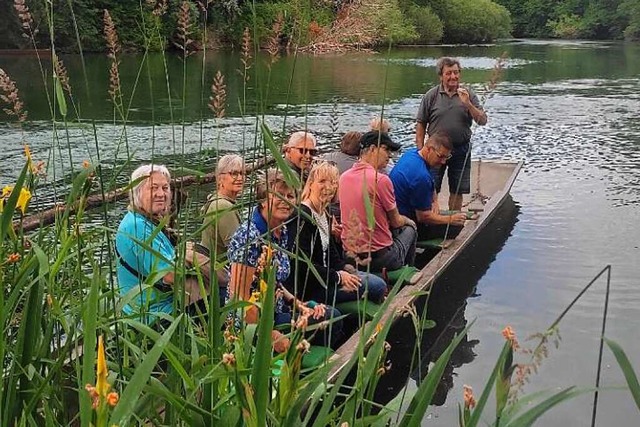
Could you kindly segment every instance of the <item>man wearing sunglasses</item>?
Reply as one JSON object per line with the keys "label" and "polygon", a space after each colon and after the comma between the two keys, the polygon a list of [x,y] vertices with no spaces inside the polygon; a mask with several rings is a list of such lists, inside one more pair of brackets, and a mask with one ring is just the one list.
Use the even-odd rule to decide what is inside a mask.
{"label": "man wearing sunglasses", "polygon": [[396,202],[399,213],[412,219],[418,224],[418,240],[427,240],[439,237],[451,238],[458,234],[467,219],[466,213],[457,212],[443,215],[440,211],[435,186],[435,181],[431,171],[436,168],[445,164],[451,157],[452,145],[448,137],[443,133],[436,132],[429,137],[425,145],[420,148],[413,148],[403,154],[389,175],[393,185]]}
{"label": "man wearing sunglasses", "polygon": [[298,175],[301,179],[303,186],[314,158],[318,153],[316,146],[317,144],[315,136],[307,131],[299,131],[293,133],[284,147],[284,155],[285,159],[289,165]]}
{"label": "man wearing sunglasses", "polygon": [[471,89],[460,87],[461,67],[457,59],[442,57],[437,62],[436,69],[440,82],[437,86],[432,88],[423,95],[417,115],[416,134],[416,144],[419,150],[423,147],[426,134],[433,135],[436,131],[444,132],[450,139],[453,146],[452,156],[444,164],[435,166],[434,173],[437,193],[440,190],[445,170],[447,170],[449,189],[450,194],[449,205],[449,210],[461,210],[463,194],[470,194],[470,173],[471,127],[473,120],[479,125],[485,125],[487,121],[487,115],[483,110],[476,95]]}

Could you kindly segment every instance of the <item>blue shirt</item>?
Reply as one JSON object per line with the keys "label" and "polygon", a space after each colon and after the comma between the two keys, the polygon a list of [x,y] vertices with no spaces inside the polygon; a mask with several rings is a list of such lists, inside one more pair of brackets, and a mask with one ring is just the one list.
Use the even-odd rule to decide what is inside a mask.
{"label": "blue shirt", "polygon": [[[139,278],[118,262],[116,269],[120,295],[124,296],[134,289],[141,289],[141,285],[145,283],[151,284],[159,280],[168,273],[174,271],[173,261],[175,254],[174,246],[169,239],[159,228],[156,224],[140,213],[129,211],[121,221],[115,240],[117,251],[127,264],[148,279],[142,284]],[[161,312],[170,314],[173,310],[173,296],[172,292],[162,293],[152,286],[141,292],[128,304],[123,307],[124,313],[128,314]],[[155,320],[155,316],[142,316],[145,322],[150,323]],[[153,252],[147,248],[153,248]]]}
{"label": "blue shirt", "polygon": [[[284,283],[290,274],[290,261],[288,255],[282,248],[286,248],[288,243],[288,233],[286,225],[281,225],[281,230],[280,237],[276,237],[273,232],[269,232],[268,225],[260,212],[257,206],[253,211],[251,217],[240,226],[233,235],[229,244],[228,251],[228,258],[230,263],[237,263],[253,267],[257,267],[259,258],[262,252],[262,246],[272,244],[274,247],[272,262],[272,267],[276,269],[276,279],[279,285]],[[278,313],[286,312],[283,299],[279,298],[276,302],[275,312]],[[251,286],[251,293],[259,290],[258,283],[254,280]]]}
{"label": "blue shirt", "polygon": [[430,210],[431,208],[434,191],[434,180],[429,170],[427,163],[420,155],[417,148],[413,148],[403,154],[398,161],[392,170],[389,176],[393,184],[397,207],[400,214],[404,215],[416,221],[416,210],[425,211]]}

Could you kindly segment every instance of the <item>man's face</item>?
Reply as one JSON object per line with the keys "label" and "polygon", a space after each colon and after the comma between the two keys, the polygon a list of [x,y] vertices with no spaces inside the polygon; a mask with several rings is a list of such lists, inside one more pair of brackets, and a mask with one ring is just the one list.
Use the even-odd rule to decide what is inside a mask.
{"label": "man's face", "polygon": [[301,170],[306,170],[310,167],[314,157],[317,153],[316,144],[314,140],[310,138],[305,138],[304,140],[300,141],[295,145],[287,148],[286,157],[292,163]]}
{"label": "man's face", "polygon": [[171,204],[171,191],[169,182],[165,176],[159,172],[152,172],[142,185],[140,191],[140,196],[141,206],[138,207],[152,216],[161,216],[166,214],[169,212]]}
{"label": "man's face", "polygon": [[432,146],[427,146],[428,153],[427,156],[427,162],[430,167],[440,166],[445,164],[451,157],[451,151],[443,147],[436,148]]}
{"label": "man's face", "polygon": [[444,88],[449,91],[455,91],[459,88],[460,76],[461,72],[458,65],[455,64],[451,66],[444,66],[442,71],[442,75],[440,76],[440,80]]}

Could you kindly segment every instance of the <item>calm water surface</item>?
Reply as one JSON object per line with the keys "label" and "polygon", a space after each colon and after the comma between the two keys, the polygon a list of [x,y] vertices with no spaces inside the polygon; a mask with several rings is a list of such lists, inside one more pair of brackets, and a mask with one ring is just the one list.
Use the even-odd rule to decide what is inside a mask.
{"label": "calm water surface", "polygon": [[[435,59],[444,54],[462,58],[463,80],[483,95],[495,57],[506,51],[509,57],[503,80],[486,103],[490,124],[474,131],[474,158],[524,160],[524,167],[499,218],[437,284],[428,314],[442,327],[450,322],[454,330],[475,318],[475,324],[450,367],[437,402],[422,424],[429,426],[457,426],[457,402],[462,401],[462,384],[470,384],[479,394],[502,346],[501,328],[511,324],[521,338],[545,329],[574,297],[605,265],[611,265],[611,296],[607,336],[621,343],[635,366],[640,370],[640,232],[637,224],[640,217],[640,55],[639,45],[579,42],[519,41],[484,47],[441,47],[394,50],[389,54],[283,58],[270,69],[259,64],[244,93],[237,55],[225,52],[208,54],[204,79],[199,72],[203,57],[190,57],[183,91],[182,61],[167,56],[168,89],[162,56],[152,56],[135,84],[142,56],[123,57],[121,72],[126,103],[131,105],[126,131],[115,117],[107,95],[107,60],[93,55],[84,59],[89,81],[84,85],[79,57],[64,57],[74,85],[74,97],[84,123],[65,129],[59,116],[54,133],[39,68],[33,58],[0,57],[0,66],[16,79],[32,121],[22,133],[7,123],[0,123],[1,185],[13,182],[23,161],[21,141],[28,141],[36,159],[47,159],[56,166],[49,171],[49,185],[34,203],[49,206],[56,192],[64,194],[66,176],[86,159],[100,160],[107,171],[116,171],[130,156],[134,163],[155,158],[172,165],[210,170],[217,151],[237,151],[254,145],[255,121],[250,115],[260,112],[275,131],[305,125],[317,132],[324,147],[336,143],[337,133],[366,127],[369,120],[383,111],[392,124],[392,135],[408,147],[413,144],[413,121],[422,94],[435,83]],[[561,347],[554,349],[526,390],[559,389],[570,385],[589,386],[594,385],[605,283],[602,279],[574,308],[560,325]],[[401,354],[394,359],[395,378],[386,379],[379,393],[382,400],[404,388],[414,389],[430,358],[447,339],[447,331],[439,341],[428,333],[422,347],[422,369],[411,368]],[[639,426],[638,412],[628,392],[609,389],[600,395],[598,425]],[[590,426],[592,396],[585,396],[557,407],[538,423],[547,426]],[[212,77],[219,68],[227,77],[228,117],[215,122],[206,107]],[[604,387],[625,384],[612,355],[606,349],[602,379]],[[401,349],[412,339],[398,332],[392,339],[394,348]],[[127,176],[114,174],[114,181],[123,182]],[[99,148],[93,139],[94,125]]]}

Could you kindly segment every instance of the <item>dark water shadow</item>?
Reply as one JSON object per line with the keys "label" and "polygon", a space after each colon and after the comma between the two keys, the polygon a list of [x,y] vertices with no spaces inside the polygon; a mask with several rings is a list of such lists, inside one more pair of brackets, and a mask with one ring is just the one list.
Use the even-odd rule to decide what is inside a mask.
{"label": "dark water shadow", "polygon": [[[392,345],[388,356],[393,368],[380,379],[375,395],[375,401],[384,405],[403,390],[410,378],[416,381],[417,387],[427,374],[429,364],[437,359],[451,342],[455,334],[464,329],[468,323],[465,314],[468,298],[480,296],[475,290],[479,280],[483,277],[511,234],[518,219],[520,206],[509,196],[487,226],[447,269],[441,277],[434,283],[427,307],[427,318],[436,322],[435,327],[425,330],[419,344],[419,351],[416,351],[416,340],[415,327],[411,318],[401,318],[394,324],[386,340]],[[453,380],[456,368],[473,361],[476,355],[473,349],[480,341],[466,336],[453,353],[431,403],[439,406],[444,404],[449,390],[453,387]],[[425,297],[416,302],[417,311],[420,316],[425,308]]]}

